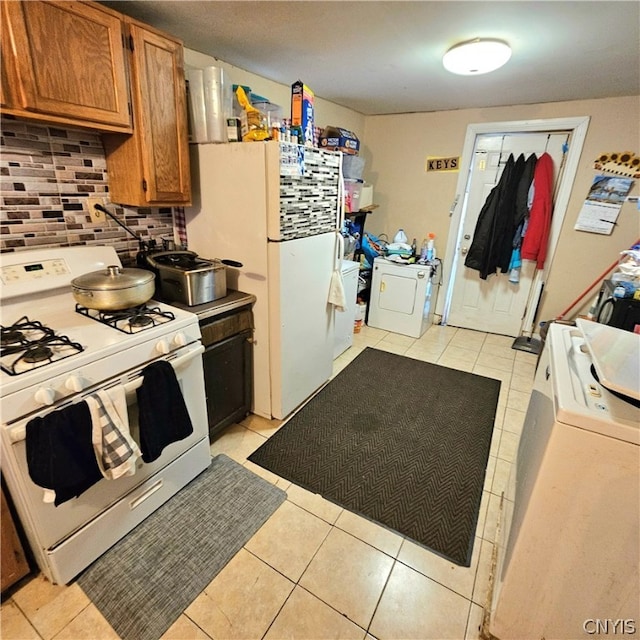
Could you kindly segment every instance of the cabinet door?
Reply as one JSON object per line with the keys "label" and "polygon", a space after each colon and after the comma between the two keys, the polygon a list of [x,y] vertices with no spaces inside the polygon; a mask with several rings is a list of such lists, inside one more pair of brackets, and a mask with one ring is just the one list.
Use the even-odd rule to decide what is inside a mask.
{"label": "cabinet door", "polygon": [[14,101],[12,97],[12,87],[15,83],[15,79],[12,77],[13,67],[8,63],[11,59],[10,34],[7,22],[4,15],[0,15],[1,36],[0,41],[0,106],[3,107],[11,106]]}
{"label": "cabinet door", "polygon": [[129,25],[129,41],[131,48],[131,75],[134,118],[134,136],[107,135],[103,136],[107,160],[111,201],[126,205],[139,206],[183,205],[190,204],[191,194],[185,85],[183,63],[183,47],[179,41],[139,23],[132,21]]}
{"label": "cabinet door", "polygon": [[190,201],[190,181],[186,108],[186,94],[182,44],[135,25],[131,25],[131,35],[133,39],[133,67],[136,80],[134,87],[137,94],[136,106],[140,132],[143,138],[142,149],[142,160],[147,178],[147,202],[168,202],[185,203]]}
{"label": "cabinet door", "polygon": [[[16,77],[15,86],[11,87],[12,106],[17,109],[67,118],[85,126],[88,122],[116,126],[130,131],[130,120],[127,78],[123,45],[123,23],[117,14],[103,10],[97,5],[75,1],[64,2],[31,0],[27,2],[3,2],[4,17],[11,45],[3,47],[3,53],[10,49],[11,61]],[[3,99],[7,91],[3,87]]]}
{"label": "cabinet door", "polygon": [[14,524],[10,510],[5,498],[4,489],[1,492],[1,509],[0,513],[1,531],[1,548],[0,552],[1,562],[1,567],[0,571],[1,579],[1,590],[3,591],[10,586],[29,573],[30,569],[28,564]]}
{"label": "cabinet door", "polygon": [[228,425],[243,419],[251,411],[252,383],[252,331],[248,330],[226,339],[217,344],[207,347],[203,356],[207,410],[209,425],[209,434],[211,438]]}

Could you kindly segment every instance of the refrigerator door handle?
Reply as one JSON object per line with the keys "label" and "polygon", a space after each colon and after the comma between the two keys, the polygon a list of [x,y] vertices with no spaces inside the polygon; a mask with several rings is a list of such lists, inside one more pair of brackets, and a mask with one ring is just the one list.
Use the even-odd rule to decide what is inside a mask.
{"label": "refrigerator door handle", "polygon": [[344,199],[345,189],[345,185],[343,173],[343,154],[340,152],[339,163],[339,168],[337,215],[337,236],[338,240],[337,247],[337,258],[335,261],[335,267],[341,273],[344,251],[344,238],[342,234],[342,230],[345,222],[345,204]]}
{"label": "refrigerator door handle", "polygon": [[337,218],[337,229],[339,233],[341,232],[345,221],[345,204],[344,200],[345,189],[345,185],[343,173],[343,156],[340,152],[339,163],[339,170],[338,193]]}
{"label": "refrigerator door handle", "polygon": [[344,253],[344,238],[340,232],[336,233],[337,239],[337,249],[336,260],[334,260],[334,267],[341,273],[343,259]]}

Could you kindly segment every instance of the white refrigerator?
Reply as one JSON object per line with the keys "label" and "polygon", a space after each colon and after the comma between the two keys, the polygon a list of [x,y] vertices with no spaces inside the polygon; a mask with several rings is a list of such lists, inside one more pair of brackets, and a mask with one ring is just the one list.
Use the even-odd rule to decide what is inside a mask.
{"label": "white refrigerator", "polygon": [[253,412],[264,417],[285,418],[326,382],[332,373],[334,307],[329,302],[330,283],[338,253],[341,154],[273,142],[191,145],[193,206],[185,210],[188,246],[202,257],[238,260],[244,265],[238,269],[227,268],[227,287],[254,294],[257,300],[254,306],[254,369]]}

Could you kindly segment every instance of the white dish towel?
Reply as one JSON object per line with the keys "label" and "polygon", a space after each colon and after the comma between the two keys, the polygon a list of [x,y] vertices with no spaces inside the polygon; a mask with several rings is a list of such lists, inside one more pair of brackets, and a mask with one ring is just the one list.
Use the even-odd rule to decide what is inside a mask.
{"label": "white dish towel", "polygon": [[130,433],[125,390],[121,384],[106,391],[100,390],[86,398],[92,418],[92,439],[98,465],[104,477],[110,479],[115,479],[124,475],[133,475],[136,470],[136,463],[141,455],[140,449]]}
{"label": "white dish towel", "polygon": [[341,271],[339,269],[335,269],[332,275],[328,302],[334,306],[340,311],[346,311],[346,301]]}

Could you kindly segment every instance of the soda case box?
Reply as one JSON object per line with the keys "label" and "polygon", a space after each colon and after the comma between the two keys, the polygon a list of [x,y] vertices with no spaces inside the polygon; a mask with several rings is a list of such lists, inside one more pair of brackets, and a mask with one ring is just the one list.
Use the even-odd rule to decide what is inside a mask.
{"label": "soda case box", "polygon": [[302,139],[299,143],[309,146],[313,146],[314,140],[314,94],[312,90],[301,81],[299,80],[292,84],[291,109],[291,127],[300,126],[302,130]]}
{"label": "soda case box", "polygon": [[320,139],[320,147],[329,150],[337,150],[347,154],[357,155],[359,151],[360,142],[355,134],[343,128],[329,126],[324,129]]}

